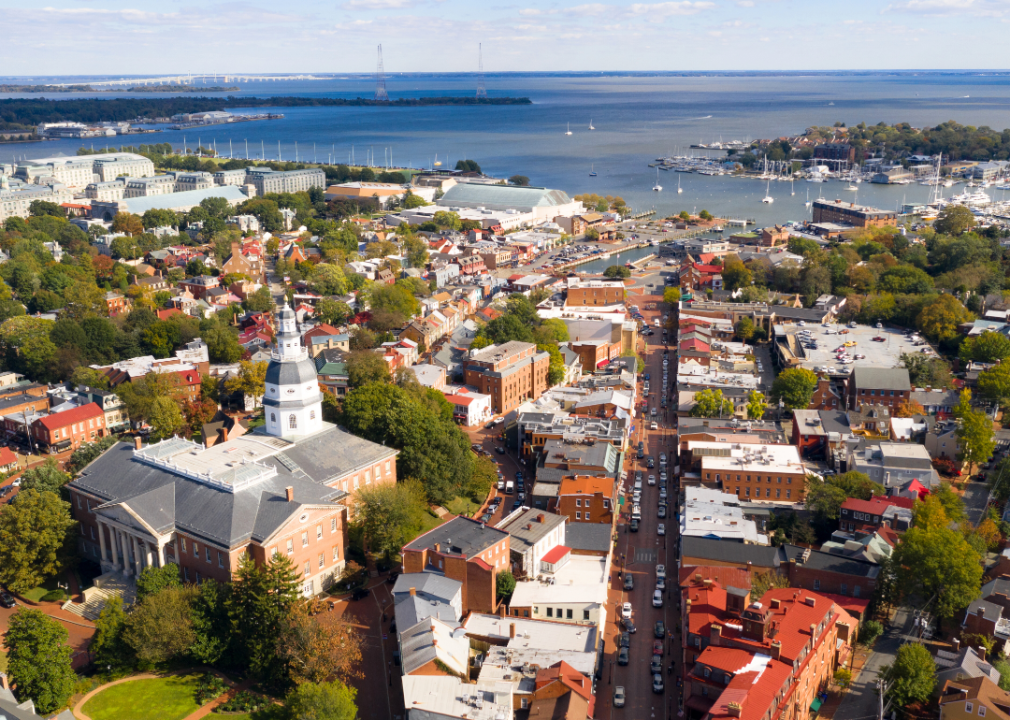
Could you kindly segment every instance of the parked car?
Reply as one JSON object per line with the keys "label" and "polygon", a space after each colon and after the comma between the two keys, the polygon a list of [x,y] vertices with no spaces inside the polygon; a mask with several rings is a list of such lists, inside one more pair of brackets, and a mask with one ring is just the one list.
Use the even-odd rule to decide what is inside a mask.
{"label": "parked car", "polygon": [[652,602],[653,607],[659,608],[663,606],[663,594],[660,589],[655,590],[653,595]]}
{"label": "parked car", "polygon": [[616,686],[614,691],[613,702],[615,707],[619,707],[624,708],[626,701],[625,686]]}
{"label": "parked car", "polygon": [[630,633],[626,632],[622,632],[620,642],[621,647],[626,648],[630,648]]}
{"label": "parked car", "polygon": [[665,630],[665,625],[663,621],[656,621],[654,628],[654,637],[661,639],[665,638],[666,631]]}
{"label": "parked car", "polygon": [[632,606],[630,602],[626,602],[622,604],[621,614],[622,618],[626,619],[632,617]]}
{"label": "parked car", "polygon": [[633,518],[630,522],[629,527],[630,531],[637,533],[639,530],[639,523],[638,519]]}
{"label": "parked car", "polygon": [[630,661],[629,651],[629,647],[621,647],[619,651],[618,660],[618,664],[624,666],[628,665]]}
{"label": "parked car", "polygon": [[15,607],[17,603],[14,597],[6,590],[2,590],[0,593],[0,606],[9,609]]}
{"label": "parked car", "polygon": [[657,674],[662,672],[662,657],[653,654],[650,665],[650,672],[653,674]]}
{"label": "parked car", "polygon": [[637,628],[633,622],[630,618],[625,618],[621,620],[621,626],[623,630],[629,633],[633,634],[637,632]]}
{"label": "parked car", "polygon": [[663,679],[661,674],[654,674],[653,677],[652,687],[654,693],[660,694],[664,692],[664,684]]}
{"label": "parked car", "polygon": [[657,527],[657,535],[660,536],[665,536],[666,532],[664,523],[659,523]]}
{"label": "parked car", "polygon": [[656,579],[656,589],[661,590],[665,590],[665,578],[661,577]]}
{"label": "parked car", "polygon": [[629,591],[633,590],[634,586],[634,582],[632,574],[625,574],[623,581],[623,587],[625,591]]}
{"label": "parked car", "polygon": [[667,509],[665,505],[660,505],[658,508],[658,519],[665,519],[667,516]]}

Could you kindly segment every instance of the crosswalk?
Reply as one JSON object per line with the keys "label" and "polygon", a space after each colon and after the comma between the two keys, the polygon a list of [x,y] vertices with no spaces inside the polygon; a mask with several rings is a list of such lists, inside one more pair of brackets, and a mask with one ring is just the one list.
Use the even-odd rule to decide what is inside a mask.
{"label": "crosswalk", "polygon": [[636,548],[634,552],[634,563],[645,563],[656,564],[658,557],[655,549],[640,548]]}

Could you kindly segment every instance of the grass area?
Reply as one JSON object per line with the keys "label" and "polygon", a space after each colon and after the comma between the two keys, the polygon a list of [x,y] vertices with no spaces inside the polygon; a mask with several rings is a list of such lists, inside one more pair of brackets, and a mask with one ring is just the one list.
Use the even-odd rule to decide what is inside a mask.
{"label": "grass area", "polygon": [[467,498],[457,497],[447,504],[446,508],[452,513],[456,515],[463,515],[470,517],[481,507]]}
{"label": "grass area", "polygon": [[418,535],[421,535],[443,524],[444,520],[443,520],[430,511],[425,513],[424,519],[424,523]]}
{"label": "grass area", "polygon": [[57,576],[49,579],[41,585],[31,589],[21,594],[22,597],[32,602],[40,602],[43,596],[52,591],[58,590],[57,583],[59,579]]}
{"label": "grass area", "polygon": [[7,654],[6,650],[0,648],[0,673],[6,673],[8,668],[8,663]]}
{"label": "grass area", "polygon": [[84,705],[83,712],[94,720],[181,720],[199,708],[194,697],[200,675],[162,677],[161,678],[136,680],[108,688],[97,694]]}
{"label": "grass area", "polygon": [[276,705],[258,711],[253,713],[231,713],[215,712],[209,718],[220,718],[220,720],[284,720],[287,716],[285,709],[281,706]]}

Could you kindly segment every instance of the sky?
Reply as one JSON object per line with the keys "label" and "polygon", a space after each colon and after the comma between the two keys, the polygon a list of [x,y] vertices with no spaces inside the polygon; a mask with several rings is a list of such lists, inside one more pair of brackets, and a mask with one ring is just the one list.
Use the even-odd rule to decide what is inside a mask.
{"label": "sky", "polygon": [[257,0],[0,0],[0,25],[4,29],[0,53],[0,76],[115,75],[194,73],[354,73],[375,71],[376,46],[382,42],[386,72],[470,72],[477,67],[477,44],[482,42],[485,71],[674,71],[719,70],[1000,69],[1010,68],[1004,41],[1010,31],[1010,0],[675,0],[667,2],[569,2],[562,0]]}

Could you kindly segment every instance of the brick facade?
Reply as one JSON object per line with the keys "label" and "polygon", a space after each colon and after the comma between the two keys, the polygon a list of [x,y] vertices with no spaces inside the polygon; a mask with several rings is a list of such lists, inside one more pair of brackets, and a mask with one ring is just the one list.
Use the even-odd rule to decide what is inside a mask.
{"label": "brick facade", "polygon": [[511,342],[498,346],[491,346],[477,352],[476,356],[468,360],[465,367],[465,383],[475,388],[478,392],[492,396],[492,409],[495,414],[504,414],[516,408],[525,401],[538,399],[548,388],[547,376],[550,358],[547,353],[538,352],[536,346],[529,343]]}

